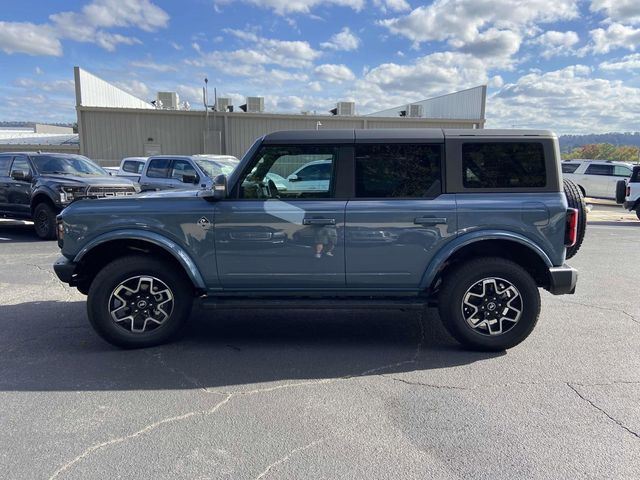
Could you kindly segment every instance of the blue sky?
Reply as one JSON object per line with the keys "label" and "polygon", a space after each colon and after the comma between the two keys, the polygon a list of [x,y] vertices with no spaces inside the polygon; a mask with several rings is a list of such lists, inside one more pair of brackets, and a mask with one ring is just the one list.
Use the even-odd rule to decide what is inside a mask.
{"label": "blue sky", "polygon": [[267,110],[274,112],[327,111],[339,100],[354,100],[360,114],[483,84],[488,84],[487,127],[551,128],[561,133],[577,133],[640,130],[640,0],[438,0],[430,3],[405,0],[187,0],[176,2],[160,0],[4,1],[0,15],[0,120],[75,121],[72,66],[78,65],[144,99],[152,100],[157,90],[175,90],[196,108],[205,75],[221,96],[232,96],[235,106],[243,103],[244,96],[265,96]]}

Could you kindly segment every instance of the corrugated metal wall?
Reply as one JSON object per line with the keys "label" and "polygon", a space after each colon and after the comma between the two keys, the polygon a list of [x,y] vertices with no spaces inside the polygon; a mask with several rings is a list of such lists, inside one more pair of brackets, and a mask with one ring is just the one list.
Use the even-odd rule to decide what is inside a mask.
{"label": "corrugated metal wall", "polygon": [[[81,151],[84,155],[108,165],[117,163],[121,159],[128,156],[143,156],[149,147],[157,148],[163,154],[191,154],[204,153],[205,115],[203,111],[179,111],[78,107],[78,117]],[[221,149],[215,152],[210,144],[207,153],[221,153],[233,155],[240,158],[253,142],[261,136],[279,130],[315,129],[319,120],[322,129],[387,128],[474,128],[483,125],[476,120],[446,120],[395,118],[350,117],[233,113],[209,114],[209,131],[221,131]]]}

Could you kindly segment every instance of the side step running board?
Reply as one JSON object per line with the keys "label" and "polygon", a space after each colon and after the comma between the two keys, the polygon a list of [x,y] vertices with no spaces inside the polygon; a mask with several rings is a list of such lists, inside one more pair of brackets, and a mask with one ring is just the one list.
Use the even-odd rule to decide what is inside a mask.
{"label": "side step running board", "polygon": [[201,299],[200,305],[206,309],[311,309],[315,310],[328,309],[339,310],[362,309],[388,309],[411,310],[421,310],[431,305],[427,298],[376,299],[340,298],[259,298],[210,297]]}

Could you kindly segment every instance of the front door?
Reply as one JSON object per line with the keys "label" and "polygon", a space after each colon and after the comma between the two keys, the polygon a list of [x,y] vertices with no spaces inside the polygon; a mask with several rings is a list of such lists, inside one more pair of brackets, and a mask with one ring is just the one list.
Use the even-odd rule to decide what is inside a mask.
{"label": "front door", "polygon": [[[339,147],[329,145],[305,145],[299,146],[265,145],[257,153],[246,169],[241,174],[237,186],[230,193],[230,198],[217,202],[215,213],[216,254],[220,283],[225,288],[249,288],[253,290],[263,290],[289,288],[296,289],[327,289],[345,287],[344,252],[344,224],[346,200],[336,200],[335,183]],[[305,191],[301,186],[289,191],[285,178],[307,163],[325,161],[331,164],[331,177],[324,188]]]}
{"label": "front door", "polygon": [[[25,218],[31,218],[30,206],[31,192],[31,177],[33,174],[28,158],[23,155],[18,155],[14,157],[10,170],[10,176],[8,180],[7,198],[8,202],[8,210],[13,215]],[[15,179],[15,172],[21,172],[28,175],[28,179]]]}
{"label": "front door", "polygon": [[363,143],[355,145],[355,198],[349,201],[346,210],[346,284],[350,288],[388,289],[417,289],[431,259],[441,245],[455,236],[457,223],[455,195],[442,194],[442,144],[368,144]]}

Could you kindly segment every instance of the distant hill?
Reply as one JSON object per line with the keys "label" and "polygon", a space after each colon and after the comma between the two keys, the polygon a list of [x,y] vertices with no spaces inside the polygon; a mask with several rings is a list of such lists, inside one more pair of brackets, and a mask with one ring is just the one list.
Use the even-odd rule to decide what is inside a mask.
{"label": "distant hill", "polygon": [[69,127],[73,127],[75,125],[71,123],[54,123],[40,122],[18,121],[0,121],[0,129],[5,128],[33,128],[36,123],[43,123],[53,125]]}
{"label": "distant hill", "polygon": [[597,134],[573,135],[563,135],[559,137],[560,147],[562,152],[569,152],[577,147],[592,144],[610,144],[616,146],[640,146],[640,132],[629,132],[621,133],[611,132],[613,133]]}

